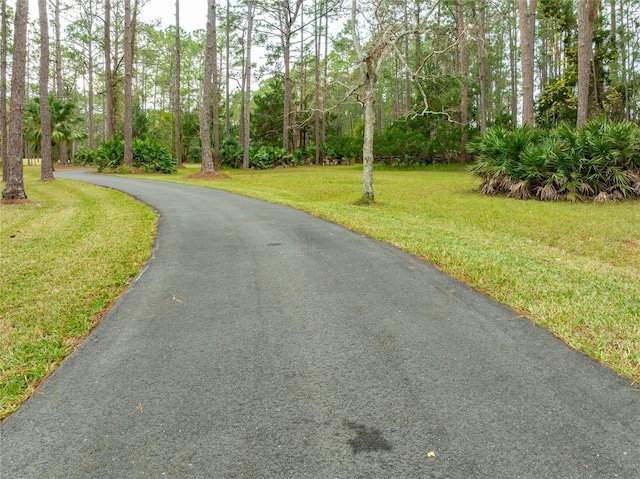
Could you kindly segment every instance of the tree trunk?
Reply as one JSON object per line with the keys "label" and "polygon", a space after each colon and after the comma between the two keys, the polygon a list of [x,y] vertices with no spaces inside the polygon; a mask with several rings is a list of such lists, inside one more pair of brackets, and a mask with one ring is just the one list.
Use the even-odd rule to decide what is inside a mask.
{"label": "tree trunk", "polygon": [[592,0],[578,0],[578,87],[577,126],[580,127],[585,124],[588,118],[589,102],[589,85],[590,81],[592,49],[594,4]]}
{"label": "tree trunk", "polygon": [[[592,49],[591,58],[593,73],[593,89],[591,110],[600,111],[603,107],[605,100],[605,81],[610,82],[614,81],[615,75],[615,70],[614,61],[609,62],[600,55],[594,55],[593,51],[600,52],[605,49],[605,38],[601,35],[594,35],[594,31],[595,19],[604,16],[602,2],[597,2],[591,0],[592,6],[589,17],[591,23]],[[609,73],[604,73],[610,62],[611,66],[609,68]]]}
{"label": "tree trunk", "polygon": [[393,109],[393,113],[392,117],[394,122],[398,120],[400,116],[401,104],[401,95],[400,90],[401,84],[398,73],[399,69],[399,61],[397,57],[394,62],[394,94]]}
{"label": "tree trunk", "polygon": [[302,4],[302,0],[296,0],[293,9],[289,0],[277,3],[281,10],[280,14],[282,19],[281,24],[281,37],[284,68],[284,100],[283,123],[283,149],[289,151],[293,148],[290,144],[290,131],[294,122],[293,119],[294,112],[293,103],[293,98],[290,65],[292,29],[296,21]]}
{"label": "tree trunk", "polygon": [[[305,119],[298,120],[298,116],[302,117],[306,108],[306,69],[304,59],[304,10],[301,10],[300,17],[300,43],[299,80],[299,100],[297,105],[292,105],[292,122],[294,134],[294,139],[291,150],[295,151],[299,148],[306,148],[305,127]],[[296,138],[299,138],[296,145]]]}
{"label": "tree trunk", "polygon": [[323,75],[322,102],[322,135],[321,140],[323,145],[325,145],[327,140],[327,116],[326,112],[327,108],[328,78],[328,55],[329,19],[328,2],[325,1],[325,20],[324,43]]}
{"label": "tree trunk", "polygon": [[[628,62],[629,60],[629,46],[630,38],[625,38],[620,42],[621,58],[622,80],[624,87],[624,105],[625,119],[630,122],[631,116],[630,91]],[[620,8],[619,15],[623,24],[622,29],[630,25],[629,10],[629,4],[627,3],[625,8],[623,9],[624,2],[620,2]]]}
{"label": "tree trunk", "polygon": [[89,125],[88,129],[89,143],[89,147],[92,149],[96,147],[95,134],[94,94],[94,62],[93,25],[89,26],[87,48],[88,52],[87,59],[88,87],[88,107]]}
{"label": "tree trunk", "polygon": [[509,51],[510,65],[511,95],[510,109],[512,122],[513,126],[516,126],[518,122],[518,82],[517,59],[517,39],[516,41],[517,34],[515,26],[510,23],[509,29],[510,53]]}
{"label": "tree trunk", "polygon": [[283,122],[283,148],[286,152],[290,150],[289,134],[291,126],[292,94],[292,86],[290,74],[290,46],[287,44],[283,44],[284,79],[284,99]]}
{"label": "tree trunk", "polygon": [[213,39],[212,62],[212,101],[213,105],[212,109],[213,119],[213,139],[214,143],[213,160],[214,168],[218,169],[221,167],[220,144],[220,130],[219,107],[218,71],[217,54],[217,31],[216,4],[214,0],[213,5],[213,12],[212,35]]}
{"label": "tree trunk", "polygon": [[[409,34],[404,39],[404,90],[405,102],[404,115],[408,115],[411,113],[413,106],[412,107],[411,82],[412,80],[410,72],[410,57]],[[405,0],[405,22],[408,26],[411,21],[409,14],[408,6],[409,2]]]}
{"label": "tree trunk", "polygon": [[[241,49],[242,67],[240,101],[239,123],[238,127],[239,129],[238,142],[244,149],[245,133],[244,135],[245,121],[245,111],[246,81],[246,70],[247,66],[246,49],[246,43],[244,33],[241,39]],[[242,168],[246,169],[249,168],[249,159],[248,154],[243,157],[243,161]]]}
{"label": "tree trunk", "polygon": [[230,0],[227,0],[226,5],[226,23],[225,27],[226,43],[225,48],[226,52],[225,59],[225,134],[228,140],[231,135],[231,126],[230,103],[230,30],[231,29],[230,22]]}
{"label": "tree trunk", "polygon": [[612,79],[614,83],[619,84],[621,81],[621,77],[620,73],[621,69],[620,57],[621,59],[618,34],[617,15],[617,11],[616,0],[610,0],[610,35],[612,44],[618,46],[614,59],[612,63]]}
{"label": "tree trunk", "polygon": [[133,105],[132,91],[133,75],[133,30],[131,0],[124,0],[124,25],[125,29],[124,42],[124,68],[125,72],[124,85],[124,95],[125,99],[124,110],[124,164],[128,166],[133,166]]}
{"label": "tree trunk", "polygon": [[246,53],[245,82],[244,82],[246,90],[244,97],[243,153],[243,167],[248,169],[250,162],[250,115],[251,93],[251,78],[252,74],[251,61],[251,57],[253,25],[253,19],[254,13],[252,0],[247,0],[247,30]]}
{"label": "tree trunk", "polygon": [[480,0],[479,5],[478,59],[479,77],[479,131],[481,135],[485,135],[487,130],[487,122],[486,99],[487,95],[486,64],[486,17],[486,0]]}
{"label": "tree trunk", "polygon": [[181,45],[180,22],[180,5],[179,0],[176,0],[175,6],[176,26],[175,49],[176,47],[176,75],[175,82],[174,105],[174,119],[175,123],[174,127],[175,137],[175,153],[178,168],[182,166],[181,133]]}
{"label": "tree trunk", "polygon": [[214,34],[215,14],[215,0],[208,0],[208,9],[206,33],[204,76],[201,115],[201,158],[202,162],[201,167],[202,172],[215,172],[211,148],[211,106],[212,92],[214,87],[213,82],[213,70],[215,69],[214,58],[214,51],[216,47]]}
{"label": "tree trunk", "polygon": [[47,0],[38,0],[40,35],[40,67],[39,76],[40,114],[41,144],[41,181],[46,181],[54,179],[53,172],[52,145],[52,133],[50,108],[48,99],[49,93],[48,89],[49,75],[49,58],[50,54],[49,37],[49,30],[47,6]]}
{"label": "tree trunk", "polygon": [[105,0],[105,14],[104,37],[105,72],[105,86],[106,108],[107,117],[106,126],[106,141],[111,140],[115,134],[115,100],[113,88],[112,58],[111,45],[111,0]]}
{"label": "tree trunk", "polygon": [[362,201],[367,202],[373,202],[375,198],[373,186],[373,147],[375,131],[376,113],[375,105],[377,84],[377,76],[385,50],[391,45],[376,42],[377,38],[373,39],[366,50],[362,47],[358,33],[357,26],[358,0],[352,0],[351,11],[352,29],[351,27],[352,39],[360,68],[363,90],[364,88],[363,111],[364,130],[363,137],[363,186]]}
{"label": "tree trunk", "polygon": [[363,199],[367,201],[374,201],[373,176],[373,165],[374,161],[373,148],[376,118],[375,105],[377,78],[375,73],[369,72],[365,75],[364,90],[364,127],[363,150]]}
{"label": "tree trunk", "polygon": [[523,99],[522,108],[522,113],[523,123],[534,126],[534,103],[533,98],[534,94],[535,28],[536,0],[519,0],[520,30],[522,70],[522,95]]}
{"label": "tree trunk", "polygon": [[315,157],[314,161],[316,165],[320,165],[320,116],[319,112],[320,106],[320,48],[321,32],[319,26],[319,18],[318,0],[314,0],[314,36],[315,58],[314,71],[315,69],[315,84],[314,107],[314,141]]}
{"label": "tree trunk", "polygon": [[[610,0],[609,4],[610,6],[610,31],[611,39],[615,45],[616,41],[617,33],[616,8],[616,0]],[[614,60],[614,65],[618,64]]]}
{"label": "tree trunk", "polygon": [[24,188],[23,167],[23,127],[25,104],[25,94],[27,45],[28,0],[17,0],[14,27],[13,60],[11,83],[11,98],[9,136],[9,148],[7,160],[8,166],[7,180],[2,195],[3,200],[18,200],[27,198]]}
{"label": "tree trunk", "polygon": [[468,113],[469,95],[468,90],[469,78],[468,55],[466,44],[466,35],[463,5],[463,0],[456,0],[456,12],[459,48],[459,62],[461,83],[460,88],[460,117],[461,139],[461,147],[460,160],[463,164],[467,162],[467,152],[466,152],[468,137]]}
{"label": "tree trunk", "polygon": [[421,26],[421,11],[420,6],[421,4],[419,0],[414,0],[415,16],[415,27],[416,29],[414,35],[414,56],[415,64],[414,68],[417,74],[420,67],[422,61],[421,36],[420,32],[422,27]]}
{"label": "tree trunk", "polygon": [[7,59],[8,45],[7,38],[8,34],[7,21],[7,13],[6,0],[1,0],[0,6],[1,24],[1,47],[0,70],[0,133],[1,149],[0,154],[2,158],[3,171],[2,172],[2,180],[7,182],[8,172],[8,137],[7,110],[6,106],[7,102]]}
{"label": "tree trunk", "polygon": [[[55,0],[55,54],[56,76],[56,93],[58,98],[64,98],[64,87],[62,75],[62,55],[60,13],[60,0]],[[68,145],[66,140],[63,140],[60,144],[60,163],[63,165],[69,165],[69,160]]]}

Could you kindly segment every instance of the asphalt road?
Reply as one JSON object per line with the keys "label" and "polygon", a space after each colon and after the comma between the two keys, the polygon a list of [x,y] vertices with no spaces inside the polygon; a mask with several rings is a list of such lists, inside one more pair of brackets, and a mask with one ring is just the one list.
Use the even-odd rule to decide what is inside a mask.
{"label": "asphalt road", "polygon": [[42,386],[32,399],[0,426],[0,478],[15,478],[624,478],[640,478],[640,390],[505,307],[473,291],[407,253],[292,209],[213,190],[165,183],[64,172],[56,176],[81,179],[128,192],[157,209],[162,214],[154,253],[146,268],[87,341]]}

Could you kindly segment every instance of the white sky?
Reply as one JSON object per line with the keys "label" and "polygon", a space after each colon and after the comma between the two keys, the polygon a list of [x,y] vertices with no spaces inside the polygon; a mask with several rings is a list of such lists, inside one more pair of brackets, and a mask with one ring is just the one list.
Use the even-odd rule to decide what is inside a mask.
{"label": "white sky", "polygon": [[[194,30],[206,28],[207,6],[207,0],[181,0],[180,5],[180,18],[181,28],[190,32]],[[160,19],[163,27],[175,24],[175,0],[149,0],[147,4],[141,10],[140,15],[141,19],[145,21]]]}
{"label": "white sky", "polygon": [[[181,0],[180,5],[180,15],[181,27],[185,30],[190,32],[197,29],[206,29],[207,4],[207,0]],[[141,9],[140,18],[145,21],[160,20],[163,27],[175,24],[175,0],[148,0],[147,4]],[[38,0],[29,0],[29,14],[32,19],[38,19]]]}

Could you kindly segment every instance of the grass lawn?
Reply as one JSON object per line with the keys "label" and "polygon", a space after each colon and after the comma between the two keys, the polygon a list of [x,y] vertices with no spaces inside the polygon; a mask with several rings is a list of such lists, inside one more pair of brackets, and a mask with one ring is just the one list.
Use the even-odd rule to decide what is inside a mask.
{"label": "grass lawn", "polygon": [[640,383],[640,201],[602,204],[525,201],[479,195],[477,188],[478,182],[460,167],[434,167],[416,171],[376,169],[374,177],[377,204],[367,207],[354,205],[361,193],[361,166],[342,167],[308,167],[259,171],[224,170],[230,179],[213,181],[184,179],[188,169],[171,176],[157,176],[162,180],[184,182],[222,189],[298,208],[399,247],[420,257],[491,297],[513,308],[547,329],[573,347],[606,364],[620,374]]}
{"label": "grass lawn", "polygon": [[79,343],[99,319],[99,315],[126,287],[128,283],[139,271],[150,254],[155,233],[156,215],[150,208],[114,191],[85,184],[63,180],[39,183],[39,167],[25,167],[25,188],[31,204],[0,206],[0,420],[19,407],[20,402],[30,396],[36,384],[61,362]]}

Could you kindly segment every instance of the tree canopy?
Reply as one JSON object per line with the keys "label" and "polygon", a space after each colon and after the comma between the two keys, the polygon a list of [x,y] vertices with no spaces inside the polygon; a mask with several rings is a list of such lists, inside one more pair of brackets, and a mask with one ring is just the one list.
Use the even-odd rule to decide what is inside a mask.
{"label": "tree canopy", "polygon": [[[202,127],[213,149],[213,157],[225,161],[224,149],[231,144],[282,148],[290,155],[305,156],[309,162],[332,162],[339,158],[361,161],[370,154],[352,145],[364,142],[370,131],[378,140],[373,140],[371,154],[376,161],[419,163],[465,160],[467,139],[493,126],[514,127],[523,123],[547,128],[603,115],[613,120],[638,121],[639,86],[639,1],[580,2],[568,0],[473,2],[466,0],[371,0],[355,2],[332,0],[290,0],[278,2],[228,0],[201,6],[203,18],[212,12],[211,30],[182,31],[178,22],[167,25],[139,20],[147,6],[144,0],[56,0],[48,3],[52,43],[50,91],[74,105],[74,130],[83,130],[87,135],[66,135],[74,153],[111,139],[115,135],[151,135],[167,151],[179,150],[182,162],[202,160]],[[26,91],[27,103],[33,108],[40,96],[38,68],[42,33],[33,21],[28,35]],[[11,65],[13,48],[9,28],[2,30]],[[214,35],[210,56],[215,64],[206,68],[207,35]],[[27,137],[33,139],[36,122],[27,114]],[[203,85],[213,82],[213,90],[202,103]],[[145,124],[129,133],[124,124]],[[214,139],[220,123],[221,140]],[[38,151],[35,143],[25,152]]]}

